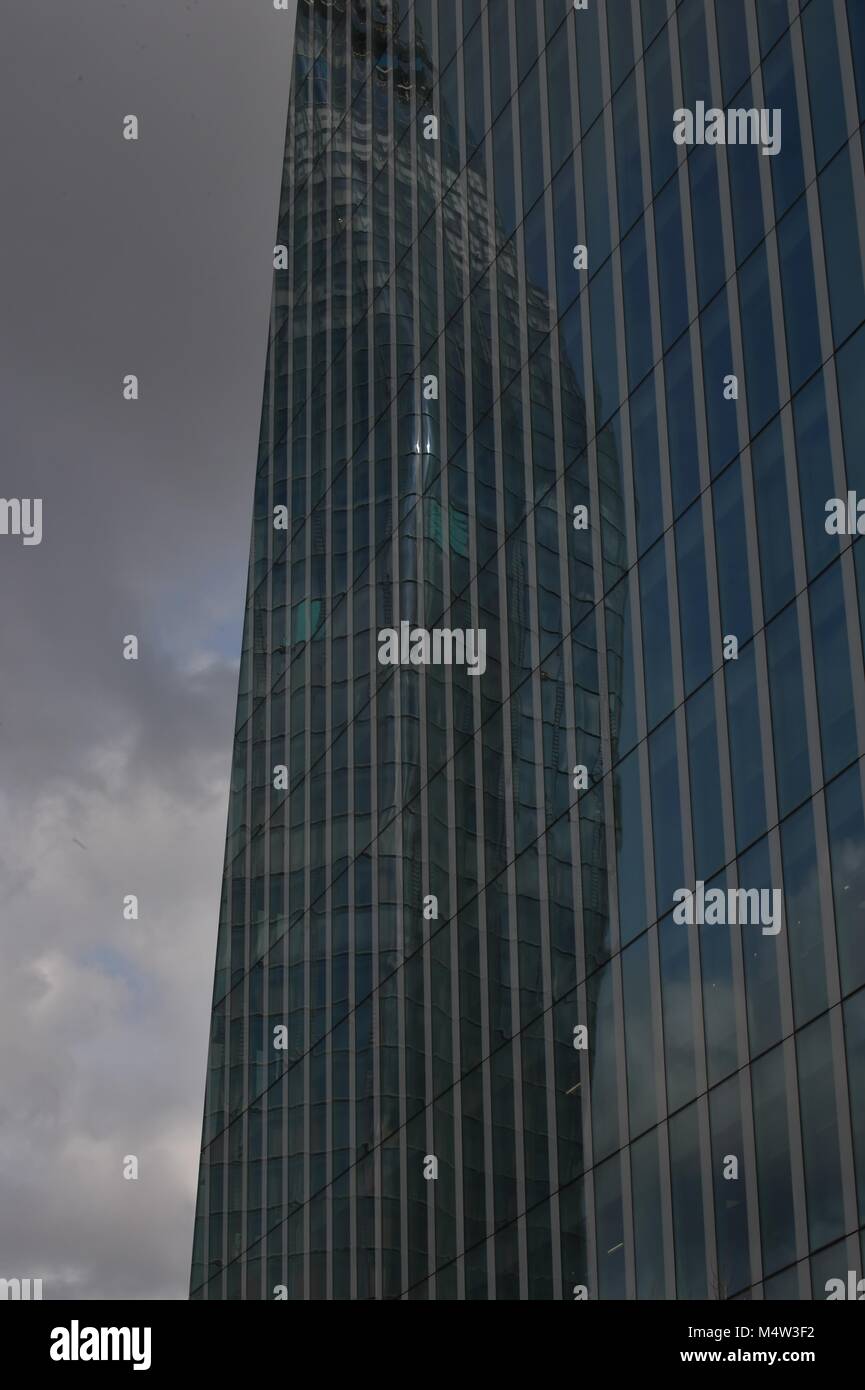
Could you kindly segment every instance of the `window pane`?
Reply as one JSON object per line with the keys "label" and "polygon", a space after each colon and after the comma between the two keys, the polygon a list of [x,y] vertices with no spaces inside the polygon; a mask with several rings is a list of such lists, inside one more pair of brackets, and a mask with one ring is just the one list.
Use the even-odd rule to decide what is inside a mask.
{"label": "window pane", "polygon": [[[748,1236],[743,1133],[742,1128],[742,1105],[739,1077],[734,1077],[710,1093],[711,1160],[715,1199],[715,1216],[718,1272],[716,1297],[723,1299],[751,1284]],[[730,1160],[736,1160],[735,1169]]]}
{"label": "window pane", "polygon": [[675,533],[677,558],[679,611],[685,691],[686,697],[711,674],[712,663],[705,553],[701,503],[695,503],[677,524]]}
{"label": "window pane", "polygon": [[638,1299],[663,1299],[665,1286],[663,1247],[662,1205],[660,1179],[659,1135],[657,1129],[633,1144],[631,1150],[631,1174],[637,1294]]}
{"label": "window pane", "polygon": [[846,140],[846,120],[832,0],[811,0],[802,17],[803,39],[809,90],[809,97],[817,166],[818,171]]}
{"label": "window pane", "polygon": [[778,243],[784,304],[785,333],[791,394],[795,392],[820,366],[821,353],[807,202],[802,197],[778,226]]}
{"label": "window pane", "polygon": [[696,877],[707,879],[725,863],[717,728],[715,714],[715,687],[713,681],[700,689],[688,702],[686,709],[691,787],[691,803]]}
{"label": "window pane", "polygon": [[860,324],[865,314],[865,296],[850,163],[850,147],[846,146],[820,175],[818,180],[834,341],[837,347]]}
{"label": "window pane", "polygon": [[810,772],[797,608],[792,604],[767,629],[767,642],[776,778],[780,815],[785,815],[804,800],[810,793]]}
{"label": "window pane", "polygon": [[799,1033],[796,1037],[799,1081],[800,1110],[810,1242],[812,1248],[820,1247],[844,1234],[844,1220],[833,1059],[829,1017],[824,1015]]}
{"label": "window pane", "polygon": [[811,617],[823,754],[824,777],[828,780],[856,757],[857,747],[846,626],[846,616],[840,563],[836,563],[810,586]]}
{"label": "window pane", "polygon": [[763,783],[763,762],[754,652],[752,642],[741,651],[738,660],[728,661],[725,666],[730,749],[737,850],[741,850],[761,835],[766,830],[766,813]]}
{"label": "window pane", "polygon": [[792,555],[785,461],[780,421],[776,418],[752,445],[752,464],[763,589],[764,617],[767,622],[795,595],[795,580]]}
{"label": "window pane", "polygon": [[827,788],[826,802],[839,963],[842,993],[848,993],[865,983],[865,942],[863,938],[862,923],[865,912],[865,820],[863,816],[860,771],[857,763]]}
{"label": "window pane", "polygon": [[704,1299],[710,1296],[707,1288],[704,1228],[702,1211],[703,1195],[696,1105],[692,1105],[686,1110],[672,1117],[669,1123],[670,1158],[672,1187],[677,1299]]}
{"label": "window pane", "polygon": [[796,1256],[795,1221],[792,1190],[784,1049],[779,1047],[753,1062],[751,1074],[757,1168],[758,1194],[764,1275],[769,1275],[793,1261]]}

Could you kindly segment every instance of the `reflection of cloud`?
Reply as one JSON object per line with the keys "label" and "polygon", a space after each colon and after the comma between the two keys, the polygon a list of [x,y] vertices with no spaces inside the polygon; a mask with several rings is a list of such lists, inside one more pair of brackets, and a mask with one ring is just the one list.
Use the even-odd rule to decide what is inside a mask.
{"label": "reflection of cloud", "polygon": [[862,842],[852,839],[845,839],[839,845],[833,844],[832,851],[832,861],[836,891],[841,899],[839,906],[848,912],[857,912],[865,908],[865,847]]}

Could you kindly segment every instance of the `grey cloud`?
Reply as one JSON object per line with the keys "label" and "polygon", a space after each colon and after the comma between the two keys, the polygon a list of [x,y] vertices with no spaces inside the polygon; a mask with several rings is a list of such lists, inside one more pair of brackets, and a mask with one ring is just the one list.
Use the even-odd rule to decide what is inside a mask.
{"label": "grey cloud", "polygon": [[[0,103],[3,132],[4,251],[0,267],[0,494],[44,498],[44,540],[37,548],[0,538],[0,1277],[43,1277],[46,1297],[186,1297],[240,636],[290,60],[283,17],[266,4],[81,1],[72,6],[12,0],[5,8]],[[141,118],[141,141],[125,146],[119,128],[128,111]],[[141,401],[123,403],[119,383],[132,370],[141,378]],[[121,639],[137,633],[143,653],[137,665],[121,661]],[[140,896],[141,921],[124,923],[120,904],[126,891]],[[141,1160],[140,1181],[123,1181],[120,1163],[128,1152]]]}

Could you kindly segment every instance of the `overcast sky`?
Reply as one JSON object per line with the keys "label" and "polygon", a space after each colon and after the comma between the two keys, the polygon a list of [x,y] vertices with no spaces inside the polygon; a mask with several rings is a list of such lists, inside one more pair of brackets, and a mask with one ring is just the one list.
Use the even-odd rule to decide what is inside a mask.
{"label": "overcast sky", "polygon": [[[43,1278],[45,1298],[186,1298],[234,713],[277,209],[290,74],[291,18],[266,0],[3,0],[0,84],[0,497],[43,498],[43,541],[38,547],[0,536],[0,1278]],[[129,372],[140,376],[140,401],[123,402],[122,379]],[[134,632],[142,645],[138,663],[122,660],[122,638]],[[131,112],[141,121],[138,143],[122,140],[122,119]],[[140,921],[123,921],[123,897],[140,898]],[[139,1181],[123,1180],[126,1154],[139,1157]]]}

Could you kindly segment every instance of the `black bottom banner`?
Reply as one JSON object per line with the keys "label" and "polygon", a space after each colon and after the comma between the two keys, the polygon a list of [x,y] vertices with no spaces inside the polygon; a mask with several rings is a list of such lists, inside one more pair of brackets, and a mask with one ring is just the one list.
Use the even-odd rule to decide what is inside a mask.
{"label": "black bottom banner", "polygon": [[[499,1324],[495,1308],[473,1303],[470,1323],[463,1323],[467,1309],[435,1314],[426,1306],[382,1315],[367,1304],[362,1323],[355,1324],[356,1308],[308,1304],[141,1302],[9,1302],[0,1317],[24,1370],[57,1376],[137,1373],[158,1378],[178,1373],[213,1374],[221,1383],[233,1373],[248,1379],[269,1367],[290,1373],[304,1366],[307,1356],[322,1358],[321,1338],[326,1338],[327,1362],[317,1372],[331,1375],[344,1354],[346,1368],[357,1370],[369,1356],[378,1367],[391,1356],[395,1373],[415,1380],[415,1371],[464,1374],[469,1367],[487,1374],[501,1363],[514,1380],[525,1370],[535,1379],[539,1373],[538,1352],[560,1358],[564,1350],[581,1374],[594,1364],[610,1374],[638,1370],[642,1375],[705,1366],[811,1367],[823,1376],[855,1366],[865,1323],[859,1310],[839,1307],[840,1298],[823,1302],[571,1303],[543,1312],[543,1305],[506,1312],[507,1322]],[[537,1345],[542,1325],[549,1346]],[[454,1330],[460,1336],[459,1349],[449,1335]]]}

